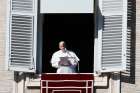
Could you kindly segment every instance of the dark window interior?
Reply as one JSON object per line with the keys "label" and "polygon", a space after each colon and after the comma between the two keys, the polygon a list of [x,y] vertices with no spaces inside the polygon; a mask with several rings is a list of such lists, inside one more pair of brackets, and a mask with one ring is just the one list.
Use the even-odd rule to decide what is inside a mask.
{"label": "dark window interior", "polygon": [[94,15],[92,14],[44,14],[43,17],[44,21],[43,26],[43,57],[42,72],[45,73],[55,73],[56,71],[56,69],[52,67],[50,63],[51,57],[54,52],[59,50],[58,48],[58,44],[60,40],[66,41],[67,47],[67,49],[72,51],[76,53],[80,60],[79,65],[79,73],[92,73],[93,71],[93,66],[94,40]]}

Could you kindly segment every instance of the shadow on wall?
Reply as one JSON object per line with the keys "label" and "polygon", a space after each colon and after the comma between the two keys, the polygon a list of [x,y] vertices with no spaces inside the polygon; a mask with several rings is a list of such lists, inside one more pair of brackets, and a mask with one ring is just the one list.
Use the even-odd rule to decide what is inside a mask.
{"label": "shadow on wall", "polygon": [[121,72],[121,82],[132,83],[130,84],[135,84],[135,63],[136,49],[136,0],[128,0],[128,19],[127,17],[128,21],[128,28],[127,32],[128,30],[128,35],[130,35],[130,43],[128,42],[130,44],[130,48],[127,48],[128,51],[131,51],[127,53],[131,54],[130,55],[129,57],[128,55],[127,64],[127,71],[125,72]]}
{"label": "shadow on wall", "polygon": [[[95,31],[96,31],[94,36],[95,36],[96,39],[98,39],[98,31],[104,27],[102,27],[103,25],[102,19],[103,21],[103,15],[102,15],[98,5],[98,0],[95,0],[94,7],[95,5],[95,10],[94,8],[95,12],[94,10],[95,16]],[[107,90],[109,87],[109,85],[110,73],[103,73],[99,76],[102,77],[107,76],[108,77],[107,80],[107,86],[95,86],[93,91],[95,92],[93,93],[97,93],[98,90]],[[99,24],[101,25],[98,25]]]}

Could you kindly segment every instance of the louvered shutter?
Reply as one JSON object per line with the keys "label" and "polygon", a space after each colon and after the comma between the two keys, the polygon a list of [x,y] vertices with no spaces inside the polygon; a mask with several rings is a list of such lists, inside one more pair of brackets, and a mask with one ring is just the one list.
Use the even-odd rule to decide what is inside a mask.
{"label": "louvered shutter", "polygon": [[38,4],[37,0],[10,0],[10,10],[9,27],[9,52],[8,69],[11,70],[15,71],[30,72],[35,72],[36,70],[36,48],[37,30],[37,4]]}
{"label": "louvered shutter", "polygon": [[98,18],[98,39],[99,37],[98,44],[98,60],[100,64],[100,71],[103,72],[121,71],[126,69],[126,58],[127,40],[127,0],[99,0],[98,4],[99,7],[98,14],[100,14]]}

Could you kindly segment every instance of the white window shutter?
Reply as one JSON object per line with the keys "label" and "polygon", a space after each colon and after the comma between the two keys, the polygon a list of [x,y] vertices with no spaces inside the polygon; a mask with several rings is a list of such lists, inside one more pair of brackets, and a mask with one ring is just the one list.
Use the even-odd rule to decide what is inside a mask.
{"label": "white window shutter", "polygon": [[98,61],[100,65],[100,71],[103,72],[104,72],[122,71],[126,69],[126,60],[127,38],[127,0],[99,0],[98,5],[98,15],[99,13],[98,22]]}
{"label": "white window shutter", "polygon": [[9,53],[8,68],[9,70],[25,72],[35,72],[36,70],[36,49],[37,29],[37,4],[38,4],[37,0],[10,0],[10,11],[9,16],[10,14],[9,23]]}

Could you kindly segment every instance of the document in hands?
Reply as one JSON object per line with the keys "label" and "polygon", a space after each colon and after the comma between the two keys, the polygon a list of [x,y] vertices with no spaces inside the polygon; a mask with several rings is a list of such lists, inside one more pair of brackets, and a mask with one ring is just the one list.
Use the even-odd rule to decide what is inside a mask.
{"label": "document in hands", "polygon": [[60,57],[60,60],[59,65],[62,66],[70,66],[71,64],[69,60],[69,57]]}

